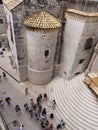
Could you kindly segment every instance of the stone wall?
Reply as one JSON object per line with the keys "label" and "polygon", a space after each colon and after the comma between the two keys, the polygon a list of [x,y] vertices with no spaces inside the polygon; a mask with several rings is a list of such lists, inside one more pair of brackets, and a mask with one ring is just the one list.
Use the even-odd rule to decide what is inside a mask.
{"label": "stone wall", "polygon": [[44,10],[48,11],[53,15],[56,17],[59,17],[60,9],[60,5],[55,1],[57,0],[51,0],[47,1],[49,0],[46,1],[46,5],[43,8],[40,6],[39,5],[37,1],[38,0],[31,0],[31,2],[28,0],[24,0],[24,2],[23,2],[15,8],[12,10],[13,20],[14,31],[15,37],[16,46],[17,50],[18,64],[21,69],[23,65],[24,66],[27,74],[27,69],[26,67],[28,63],[27,62],[27,50],[26,45],[27,47],[26,43],[25,30],[23,23],[25,19],[34,13],[38,12],[39,11]]}
{"label": "stone wall", "polygon": [[[93,21],[90,19],[83,16],[80,17],[80,14],[79,16],[73,13],[74,14],[67,13],[66,16],[67,21],[65,26],[65,30],[64,41],[62,53],[61,72],[60,70],[61,75],[67,79],[73,78],[72,77],[76,74],[78,74],[84,71],[87,67],[91,58],[93,50],[94,47],[98,38],[98,27],[98,23]],[[84,48],[86,41],[89,38],[93,38],[93,45],[91,49],[87,50],[84,49]],[[81,59],[84,59],[83,63],[79,63]],[[96,26],[97,24],[96,28],[95,30],[95,24]]]}
{"label": "stone wall", "polygon": [[2,4],[0,4],[0,19],[4,20],[3,21],[3,23],[0,23],[0,43],[5,46],[7,46],[8,41],[7,41],[6,28],[5,21],[6,23],[5,18],[4,9]]}
{"label": "stone wall", "polygon": [[[53,68],[54,65],[53,64],[55,51],[57,40],[57,35],[58,31],[57,30],[51,31],[47,30],[49,31],[41,31],[39,30],[38,32],[34,31],[31,31],[27,30],[27,39],[28,55],[28,64],[29,78],[31,82],[38,85],[42,85],[47,83],[51,80]],[[47,51],[49,52],[45,54],[46,51]]]}
{"label": "stone wall", "polygon": [[24,2],[25,8],[24,6],[25,10],[25,17],[33,14],[34,13],[38,12],[39,11],[45,10],[49,12],[56,17],[59,17],[60,13],[60,6],[57,2],[56,0],[46,0],[45,6],[41,7],[43,6],[40,6],[38,2],[36,1],[38,0],[30,0],[32,1],[28,0],[24,0]]}

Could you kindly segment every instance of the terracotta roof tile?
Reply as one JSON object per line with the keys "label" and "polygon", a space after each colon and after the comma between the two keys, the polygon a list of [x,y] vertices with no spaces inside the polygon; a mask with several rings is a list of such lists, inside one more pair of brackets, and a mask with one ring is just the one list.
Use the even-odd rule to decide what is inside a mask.
{"label": "terracotta roof tile", "polygon": [[57,28],[61,26],[60,21],[60,20],[56,18],[47,12],[43,11],[42,12],[34,14],[26,20],[24,21],[24,25],[28,27],[34,28],[49,29]]}

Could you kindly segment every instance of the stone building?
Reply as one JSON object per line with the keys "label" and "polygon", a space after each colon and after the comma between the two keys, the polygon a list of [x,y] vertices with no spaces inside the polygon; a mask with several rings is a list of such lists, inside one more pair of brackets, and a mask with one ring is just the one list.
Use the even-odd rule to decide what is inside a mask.
{"label": "stone building", "polygon": [[4,10],[2,0],[0,2],[0,48],[3,44],[4,45],[6,46],[8,43],[7,36],[5,23],[6,23],[4,12]]}
{"label": "stone building", "polygon": [[[97,12],[98,8],[98,4],[97,0],[92,0],[94,1],[88,0],[82,0],[84,1],[79,0],[75,1],[71,0],[66,0],[66,2],[63,0],[8,0],[3,0],[4,7],[6,19],[7,21],[7,30],[8,38],[10,45],[11,51],[13,55],[20,80],[20,81],[31,80],[32,83],[38,84],[40,85],[48,83],[52,77],[53,76],[61,75],[62,76],[66,79],[70,79],[76,75],[81,73],[85,71],[87,68],[91,59],[93,52],[95,46],[98,41],[98,14]],[[62,25],[59,30],[58,35],[57,34],[57,30],[54,35],[54,31],[50,31],[51,30],[47,27],[40,27],[40,25],[43,21],[43,17],[41,18],[39,17],[39,13],[37,12],[43,12],[41,11],[47,12],[53,17],[56,19],[60,19]],[[26,29],[24,25],[25,21],[30,19],[27,17],[34,18],[32,17],[36,18],[30,21],[30,26],[28,25],[30,29],[31,24],[34,25],[36,21],[36,25],[38,22],[39,27],[34,26],[33,29],[26,30],[27,26],[26,24]],[[38,72],[40,72],[40,70],[43,74],[41,75],[37,72],[37,75],[32,71],[32,75],[30,70],[35,70],[34,69]],[[51,66],[53,71],[44,75],[45,71],[51,68]],[[42,54],[46,57],[44,61],[43,62],[42,56],[40,57]],[[51,64],[52,63],[50,67],[46,67],[51,60]],[[45,20],[43,24],[48,26],[47,19],[45,24]],[[47,49],[46,46],[50,46],[51,49]],[[39,81],[36,83],[34,82],[35,79]],[[36,20],[38,16],[40,19]],[[38,45],[38,43],[39,42],[42,44]],[[36,49],[40,51],[36,52]],[[94,67],[97,69],[98,71],[98,67]],[[51,22],[53,21],[49,19]],[[52,30],[54,29],[52,28],[50,29]],[[50,51],[52,49],[54,51]],[[29,75],[28,77],[28,73],[29,71]],[[44,17],[46,17],[45,14]],[[32,58],[30,56],[31,54]],[[67,1],[67,6],[66,4]]]}

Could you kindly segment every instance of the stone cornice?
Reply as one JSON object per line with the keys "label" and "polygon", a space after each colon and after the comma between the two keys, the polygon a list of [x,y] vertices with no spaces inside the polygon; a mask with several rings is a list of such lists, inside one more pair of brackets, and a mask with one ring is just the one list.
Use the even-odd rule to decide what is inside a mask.
{"label": "stone cornice", "polygon": [[74,13],[82,16],[89,17],[98,17],[98,13],[94,13],[82,11],[73,9],[67,9],[67,12],[72,13]]}
{"label": "stone cornice", "polygon": [[69,18],[83,22],[84,22],[87,23],[85,22],[90,23],[98,23],[98,13],[94,13],[86,12],[78,10],[72,9],[67,9],[66,14],[65,12],[65,17],[68,18]]}

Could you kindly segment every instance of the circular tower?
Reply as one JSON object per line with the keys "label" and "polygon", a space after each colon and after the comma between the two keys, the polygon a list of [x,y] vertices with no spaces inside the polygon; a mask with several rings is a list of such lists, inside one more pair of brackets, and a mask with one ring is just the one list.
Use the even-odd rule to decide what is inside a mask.
{"label": "circular tower", "polygon": [[38,85],[42,85],[46,84],[51,80],[53,67],[54,57],[57,40],[58,29],[61,25],[59,20],[51,15],[47,12],[46,12],[43,11],[36,14],[34,14],[25,21],[24,24],[26,27],[27,46],[28,52],[28,68],[29,80],[34,84]]}

